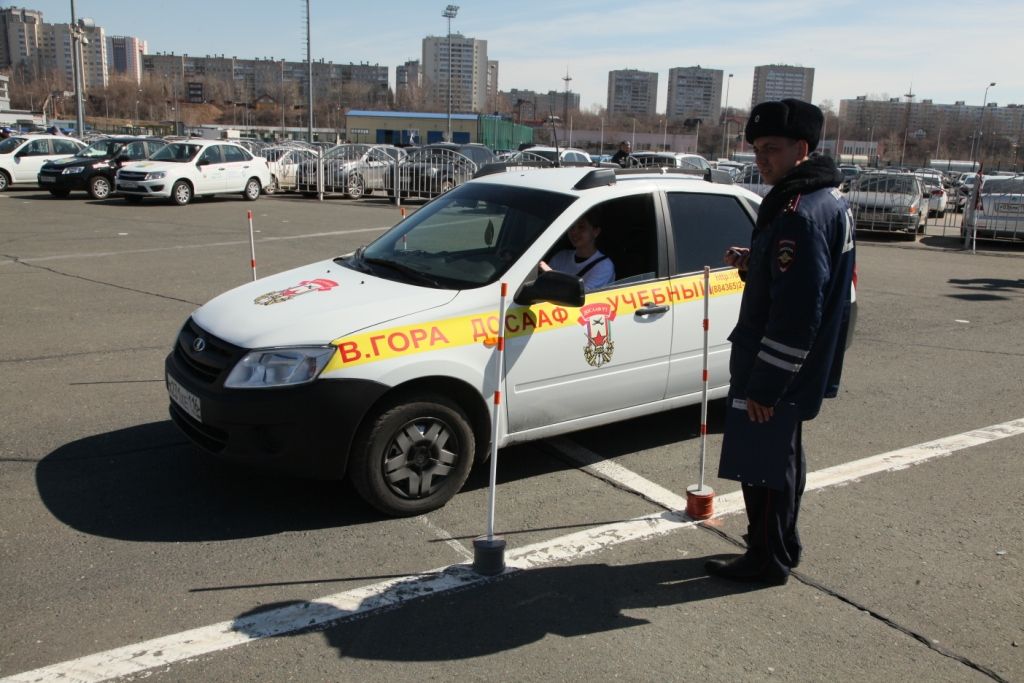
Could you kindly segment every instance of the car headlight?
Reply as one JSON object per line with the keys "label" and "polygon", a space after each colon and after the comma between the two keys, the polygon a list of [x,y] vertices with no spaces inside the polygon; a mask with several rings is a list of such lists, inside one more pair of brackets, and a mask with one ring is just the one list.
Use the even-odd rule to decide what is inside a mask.
{"label": "car headlight", "polygon": [[166,177],[166,172],[159,171],[155,172],[147,173],[145,177],[146,180],[151,180],[162,179]]}
{"label": "car headlight", "polygon": [[66,175],[71,174],[76,174],[84,172],[84,167],[80,166],[75,167],[68,167],[63,169],[62,174]]}
{"label": "car headlight", "polygon": [[335,347],[310,347],[308,348],[288,348],[257,350],[247,353],[235,366],[225,382],[225,388],[251,389],[302,384],[314,380],[319,374],[336,351]]}

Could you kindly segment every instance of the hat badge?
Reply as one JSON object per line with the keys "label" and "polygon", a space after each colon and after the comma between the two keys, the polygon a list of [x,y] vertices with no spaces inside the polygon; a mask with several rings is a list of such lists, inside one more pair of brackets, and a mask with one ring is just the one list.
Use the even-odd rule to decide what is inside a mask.
{"label": "hat badge", "polygon": [[756,123],[759,123],[760,119],[760,115],[756,115],[754,119],[755,124]]}

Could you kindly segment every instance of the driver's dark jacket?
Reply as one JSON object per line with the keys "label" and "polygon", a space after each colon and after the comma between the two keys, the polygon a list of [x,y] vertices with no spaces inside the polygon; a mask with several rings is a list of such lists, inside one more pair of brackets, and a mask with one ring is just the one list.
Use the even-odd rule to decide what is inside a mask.
{"label": "driver's dark jacket", "polygon": [[851,282],[855,259],[853,218],[845,199],[836,188],[824,188],[793,197],[776,216],[752,234],[747,272],[741,274],[746,283],[737,324],[729,337],[733,345],[730,361],[732,395],[774,406],[783,400],[796,406],[801,420],[811,419],[818,413],[823,398],[837,395],[851,307]]}

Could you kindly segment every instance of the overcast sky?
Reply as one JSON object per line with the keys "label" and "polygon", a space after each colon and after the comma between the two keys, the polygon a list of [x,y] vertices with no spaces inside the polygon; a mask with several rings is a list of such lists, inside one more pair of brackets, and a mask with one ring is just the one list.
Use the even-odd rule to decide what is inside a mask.
{"label": "overcast sky", "polygon": [[[778,63],[815,67],[814,103],[868,96],[900,96],[912,90],[916,98],[980,105],[989,82],[988,102],[1024,104],[1024,78],[1019,47],[1024,25],[1024,2],[905,0],[898,2],[875,0],[702,0],[517,0],[454,0],[461,6],[452,24],[453,32],[488,41],[488,59],[499,60],[499,89],[563,90],[566,72],[572,77],[570,90],[580,93],[582,108],[606,104],[608,71],[629,68],[658,72],[658,111],[664,111],[669,68],[698,65],[735,74],[728,89],[730,106],[749,107],[754,65]],[[111,35],[131,35],[147,40],[151,51],[305,60],[305,0],[173,0],[165,3],[142,0],[76,0],[77,15],[92,18]],[[421,57],[421,40],[427,35],[446,35],[445,1],[399,0],[348,2],[341,0],[311,0],[313,57],[336,62],[366,62],[389,66],[393,85],[395,66]],[[71,0],[28,0],[18,5],[43,11],[45,22],[69,22]]]}

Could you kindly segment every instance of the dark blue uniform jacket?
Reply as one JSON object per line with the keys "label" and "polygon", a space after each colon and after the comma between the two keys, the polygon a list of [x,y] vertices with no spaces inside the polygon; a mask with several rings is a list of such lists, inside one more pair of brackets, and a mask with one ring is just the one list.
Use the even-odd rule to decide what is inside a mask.
{"label": "dark blue uniform jacket", "polygon": [[851,283],[855,260],[853,216],[844,197],[832,186],[793,196],[775,217],[758,221],[759,227],[754,230],[738,322],[729,339],[733,345],[730,362],[732,394],[774,407],[781,400],[795,405],[802,420],[816,417],[824,397],[834,397],[838,391],[851,305]]}

